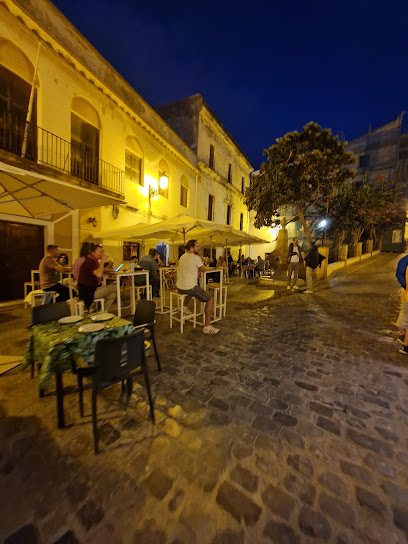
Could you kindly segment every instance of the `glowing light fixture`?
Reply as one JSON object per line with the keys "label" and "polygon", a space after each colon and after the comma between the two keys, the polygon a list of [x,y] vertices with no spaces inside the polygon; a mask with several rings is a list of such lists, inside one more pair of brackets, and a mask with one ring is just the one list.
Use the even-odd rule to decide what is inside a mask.
{"label": "glowing light fixture", "polygon": [[166,190],[168,187],[169,178],[168,177],[166,174],[164,174],[160,177],[159,184],[161,190]]}
{"label": "glowing light fixture", "polygon": [[319,225],[321,228],[325,228],[327,225],[328,221],[325,219],[323,219],[319,224]]}

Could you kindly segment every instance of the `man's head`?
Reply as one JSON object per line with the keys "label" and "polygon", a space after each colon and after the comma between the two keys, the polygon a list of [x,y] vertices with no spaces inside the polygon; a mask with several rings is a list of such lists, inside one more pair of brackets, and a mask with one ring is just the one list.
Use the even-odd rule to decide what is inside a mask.
{"label": "man's head", "polygon": [[198,240],[189,240],[186,245],[186,251],[189,253],[193,253],[197,255],[199,253],[199,249],[200,249]]}
{"label": "man's head", "polygon": [[296,237],[294,238],[293,239],[293,243],[294,245],[298,245],[298,238]]}
{"label": "man's head", "polygon": [[155,248],[151,248],[150,250],[149,248],[149,255],[154,258],[157,254],[157,250]]}
{"label": "man's head", "polygon": [[59,255],[59,248],[57,245],[53,245],[51,244],[47,246],[47,254],[53,258],[57,258]]}
{"label": "man's head", "polygon": [[137,256],[132,256],[130,260],[130,263],[134,263],[137,262]]}
{"label": "man's head", "polygon": [[257,259],[260,260],[261,258],[261,256],[258,256]]}
{"label": "man's head", "polygon": [[94,244],[93,243],[91,252],[97,260],[101,259],[104,253],[104,250],[102,245],[96,245]]}

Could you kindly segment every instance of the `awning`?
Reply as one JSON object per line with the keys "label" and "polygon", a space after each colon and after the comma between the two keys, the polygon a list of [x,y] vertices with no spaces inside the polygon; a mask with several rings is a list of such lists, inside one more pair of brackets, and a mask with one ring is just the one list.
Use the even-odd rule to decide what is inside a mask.
{"label": "awning", "polygon": [[136,233],[138,229],[142,228],[147,226],[147,223],[141,222],[133,225],[121,227],[113,230],[107,231],[103,231],[98,233],[98,237],[104,240],[107,239],[120,240],[125,241],[135,237],[135,233]]}
{"label": "awning", "polygon": [[95,189],[79,186],[33,171],[25,170],[12,166],[0,161],[0,213],[33,218],[47,218],[55,214],[71,210],[123,203],[123,198],[106,195]]}

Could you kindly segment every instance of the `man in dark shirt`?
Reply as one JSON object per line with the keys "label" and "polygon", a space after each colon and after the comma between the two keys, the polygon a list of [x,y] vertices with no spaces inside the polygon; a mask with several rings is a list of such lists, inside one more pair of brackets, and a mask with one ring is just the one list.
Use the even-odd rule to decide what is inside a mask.
{"label": "man in dark shirt", "polygon": [[58,246],[54,245],[47,245],[47,253],[41,261],[39,266],[40,284],[40,288],[44,291],[54,291],[58,293],[57,302],[67,301],[70,297],[69,289],[57,281],[57,272],[70,272],[72,268],[62,266],[56,262],[56,260],[60,252]]}
{"label": "man in dark shirt", "polygon": [[79,296],[84,302],[87,311],[95,299],[103,298],[105,301],[105,310],[108,311],[116,297],[116,284],[102,285],[102,280],[104,272],[104,265],[107,260],[107,256],[104,252],[103,247],[99,245],[92,245],[92,250],[85,260],[80,269],[78,281]]}
{"label": "man in dark shirt", "polygon": [[[138,265],[145,270],[149,272],[149,281],[152,286],[152,293],[153,297],[158,297],[160,290],[160,284],[158,268],[155,258],[157,252],[155,248],[151,248],[148,255],[144,255],[139,261]],[[144,278],[137,278],[137,275],[135,278],[135,285],[141,285],[145,284]]]}

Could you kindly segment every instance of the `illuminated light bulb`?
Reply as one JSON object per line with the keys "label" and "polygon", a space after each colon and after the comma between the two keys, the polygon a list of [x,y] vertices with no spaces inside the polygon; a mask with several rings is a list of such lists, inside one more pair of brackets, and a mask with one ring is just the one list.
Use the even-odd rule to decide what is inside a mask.
{"label": "illuminated light bulb", "polygon": [[168,182],[169,180],[167,175],[162,175],[159,181],[160,189],[165,190],[166,190],[168,186]]}

